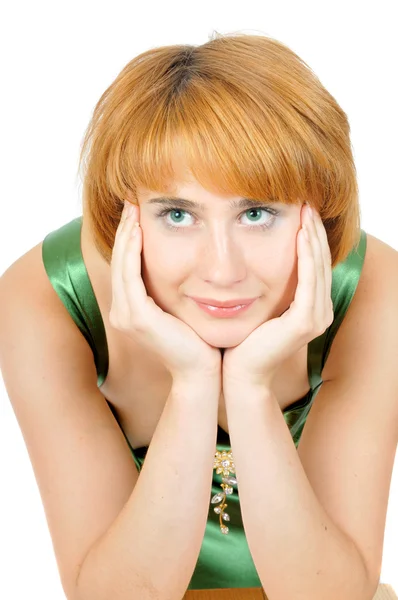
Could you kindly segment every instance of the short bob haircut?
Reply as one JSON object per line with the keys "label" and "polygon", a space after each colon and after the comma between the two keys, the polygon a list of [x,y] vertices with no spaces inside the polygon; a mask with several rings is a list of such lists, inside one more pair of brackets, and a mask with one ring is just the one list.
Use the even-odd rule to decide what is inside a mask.
{"label": "short bob haircut", "polygon": [[307,64],[285,45],[267,36],[236,33],[223,35],[216,33],[213,38],[201,45],[173,45],[154,48],[144,52],[129,62],[99,99],[82,141],[79,170],[84,162],[83,189],[83,220],[87,216],[96,248],[110,265],[115,237],[125,199],[138,204],[137,187],[173,194],[173,183],[187,181],[184,175],[190,174],[206,189],[216,194],[245,197],[269,203],[275,200],[288,204],[307,202],[319,211],[326,230],[332,258],[332,267],[345,260],[360,241],[360,214],[356,173],[350,140],[350,128],[346,114]]}

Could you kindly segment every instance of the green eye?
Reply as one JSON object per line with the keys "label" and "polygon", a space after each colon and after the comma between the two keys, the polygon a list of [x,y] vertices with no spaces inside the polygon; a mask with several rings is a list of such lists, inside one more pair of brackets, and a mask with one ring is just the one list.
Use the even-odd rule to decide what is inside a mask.
{"label": "green eye", "polygon": [[[279,215],[279,211],[268,206],[259,206],[259,207],[247,209],[241,214],[243,215],[254,212],[257,213],[263,212],[268,214],[267,215],[271,217],[265,222],[261,223],[257,225],[250,225],[246,227],[253,230],[257,229],[264,230],[270,228],[273,224],[277,216]],[[178,230],[187,229],[189,226],[175,226],[167,222],[166,218],[169,214],[174,213],[180,213],[181,216],[188,215],[192,215],[189,212],[179,208],[177,206],[173,208],[161,210],[156,216],[164,220],[166,227],[172,230]]]}

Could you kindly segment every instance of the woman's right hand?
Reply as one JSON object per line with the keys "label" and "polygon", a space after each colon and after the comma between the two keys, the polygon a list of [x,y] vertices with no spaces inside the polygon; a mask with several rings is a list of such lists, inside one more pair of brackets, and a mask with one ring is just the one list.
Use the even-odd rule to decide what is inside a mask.
{"label": "woman's right hand", "polygon": [[[141,274],[142,231],[140,225],[133,226],[139,222],[139,207],[126,201],[117,231],[111,260],[112,302],[109,318],[112,326],[124,332],[136,342],[158,355],[160,359],[173,378],[188,379],[193,376],[217,376],[221,374],[221,355],[220,350],[209,345],[200,338],[190,326],[161,309],[147,293]],[[132,209],[131,214],[127,215],[127,205]],[[134,229],[136,233],[135,237],[131,237]]]}

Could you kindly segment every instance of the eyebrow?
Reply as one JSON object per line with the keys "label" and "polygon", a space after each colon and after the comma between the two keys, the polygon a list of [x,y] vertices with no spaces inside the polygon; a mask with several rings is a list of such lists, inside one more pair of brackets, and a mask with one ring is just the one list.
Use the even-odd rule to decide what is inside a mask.
{"label": "eyebrow", "polygon": [[[167,197],[158,197],[150,199],[146,204],[157,204],[169,207],[173,207],[177,204],[184,209],[189,209],[196,208],[200,210],[205,211],[206,208],[204,204],[186,199],[173,196],[169,196]],[[230,201],[228,205],[230,209],[239,209],[248,207],[255,208],[261,204],[261,201],[247,198],[242,198]],[[278,204],[275,199],[272,198],[272,202],[269,204]]]}

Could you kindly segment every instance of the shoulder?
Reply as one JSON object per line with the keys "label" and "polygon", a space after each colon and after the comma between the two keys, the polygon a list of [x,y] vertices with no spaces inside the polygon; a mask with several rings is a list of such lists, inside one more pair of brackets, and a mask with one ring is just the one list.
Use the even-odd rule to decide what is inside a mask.
{"label": "shoulder", "polygon": [[71,318],[65,307],[52,286],[43,263],[42,252],[43,241],[41,241],[13,262],[0,277],[0,289],[3,302],[12,307],[14,313],[20,311],[30,312],[33,319],[38,310],[43,310],[48,317],[55,316],[67,323],[73,323]]}
{"label": "shoulder", "polygon": [[344,364],[349,365],[354,352],[358,364],[358,358],[366,354],[359,350],[371,345],[375,348],[376,340],[380,346],[388,337],[388,330],[398,326],[398,312],[396,308],[398,304],[398,251],[371,234],[367,234],[367,243],[363,266],[353,298],[333,341],[322,375],[324,381],[334,379],[341,375]]}
{"label": "shoulder", "polygon": [[86,340],[81,334],[72,317],[56,292],[49,279],[42,260],[42,241],[12,263],[0,277],[0,295],[1,299],[0,324],[0,364],[4,359],[5,353],[11,346],[14,351],[28,356],[34,347],[36,354],[46,357],[46,364],[50,369],[54,364],[54,372],[61,352],[73,360],[78,359],[78,364],[84,367],[84,376],[90,378],[90,385],[96,382],[96,372],[92,352]]}
{"label": "shoulder", "polygon": [[40,291],[42,285],[46,286],[45,278],[46,274],[42,260],[42,241],[15,260],[6,270],[2,275],[0,279],[2,291],[5,292],[11,287],[17,286],[21,288],[25,288],[32,285],[32,291]]}
{"label": "shoulder", "polygon": [[33,292],[41,293],[50,290],[51,286],[43,264],[42,254],[43,240],[15,260],[6,270],[3,274],[0,279],[2,287],[5,291],[10,285],[18,285],[21,287],[31,287]]}
{"label": "shoulder", "polygon": [[398,265],[398,251],[379,239],[370,234],[367,234],[367,244],[363,267],[355,296],[359,297],[359,301],[366,295],[365,290],[367,289],[369,294],[369,289],[373,284],[373,289],[377,283],[382,284],[384,280],[390,281],[393,286],[398,280],[392,276],[397,273]]}
{"label": "shoulder", "polygon": [[394,296],[398,289],[398,251],[379,239],[370,234],[367,234],[367,245],[363,265],[354,296],[347,312],[347,317],[350,312],[350,318],[355,318],[356,314],[365,309],[371,308],[374,310],[377,306],[381,307],[384,302],[392,301]]}

